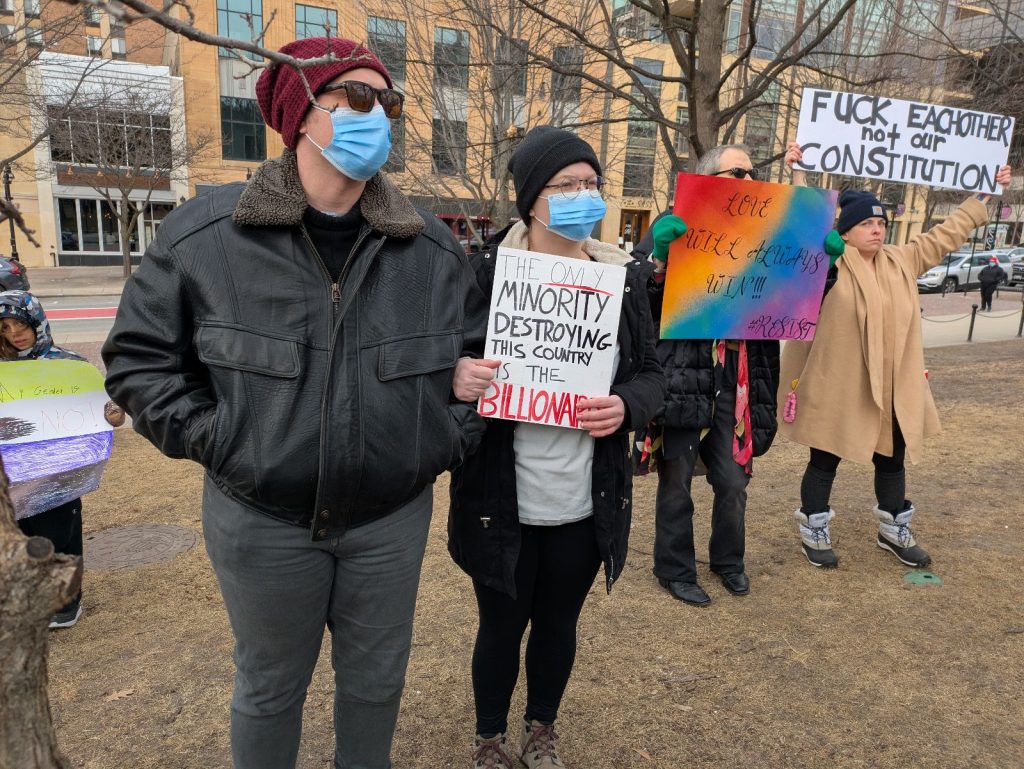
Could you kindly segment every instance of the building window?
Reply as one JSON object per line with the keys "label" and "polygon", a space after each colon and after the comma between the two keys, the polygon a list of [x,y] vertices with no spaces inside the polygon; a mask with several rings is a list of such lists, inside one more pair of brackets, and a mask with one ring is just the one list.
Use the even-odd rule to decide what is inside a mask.
{"label": "building window", "polygon": [[392,19],[370,16],[367,21],[367,46],[378,56],[389,72],[394,83],[404,86],[406,78],[406,26],[404,22]]}
{"label": "building window", "polygon": [[388,160],[382,169],[386,172],[393,173],[400,173],[405,171],[405,116],[403,115],[396,120],[390,121],[392,137],[392,145],[390,154]]}
{"label": "building window", "polygon": [[689,138],[689,117],[687,108],[677,108],[677,122],[680,126],[676,136],[675,148],[678,156],[688,156],[690,151]]}
{"label": "building window", "polygon": [[336,37],[338,29],[337,22],[337,11],[335,10],[299,4],[295,4],[295,35],[296,39],[327,36]]}
{"label": "building window", "polygon": [[657,135],[654,121],[633,119],[628,121],[625,161],[623,175],[623,195],[628,196],[650,197],[653,193],[653,181]]}
{"label": "building window", "polygon": [[[219,35],[245,41],[254,41],[261,34],[263,26],[262,0],[217,0],[217,30]],[[236,55],[227,49],[219,48],[219,56],[232,57]],[[238,52],[237,55],[247,56],[254,59],[260,58],[254,54]]]}
{"label": "building window", "polygon": [[525,97],[527,76],[528,50],[526,40],[509,38],[500,34],[497,43],[494,73],[496,89],[503,93],[509,93],[514,96]]}
{"label": "building window", "polygon": [[24,5],[25,13],[26,17],[33,18],[38,18],[40,15],[40,4],[39,0],[25,0]]}
{"label": "building window", "polygon": [[256,100],[221,96],[221,107],[222,155],[224,159],[252,161],[262,161],[266,158],[265,137],[265,127]]}
{"label": "building window", "polygon": [[6,24],[2,24],[0,27],[0,42],[7,44],[15,43],[15,29],[14,25]]}
{"label": "building window", "polygon": [[773,154],[776,141],[776,119],[778,107],[779,89],[778,84],[772,84],[765,91],[752,105],[746,114],[746,123],[744,133],[744,143],[748,145],[756,156],[767,157]]}
{"label": "building window", "polygon": [[62,114],[63,109],[54,107],[49,110],[50,152],[53,163],[86,166],[128,167],[168,169],[172,167],[172,159],[169,116],[164,115],[104,110],[79,110],[68,116]]}
{"label": "building window", "polygon": [[467,130],[465,121],[457,121],[434,118],[432,122],[432,160],[435,173],[446,175],[452,175],[464,172],[466,168]]}
{"label": "building window", "polygon": [[435,84],[463,90],[468,89],[469,67],[469,36],[467,32],[438,26],[435,30],[434,49],[434,74]]}
{"label": "building window", "polygon": [[126,59],[127,54],[126,41],[123,37],[111,37],[111,49],[113,58],[122,60]]}
{"label": "building window", "polygon": [[[112,255],[107,257],[95,257],[82,263],[96,264],[107,263],[119,263],[121,249],[120,226],[117,216],[118,208],[111,208],[107,201],[95,199],[58,198],[56,202],[61,254],[84,254],[105,252]],[[129,236],[129,246],[131,253],[140,256],[145,249],[155,238],[160,225],[173,206],[167,203],[152,203],[143,209],[134,230]],[[142,206],[142,203],[131,203],[135,206]]]}
{"label": "building window", "polygon": [[93,36],[87,36],[87,55],[92,56],[102,56],[102,51],[103,40],[101,37]]}
{"label": "building window", "polygon": [[27,45],[42,48],[44,45],[42,29],[37,27],[26,27],[25,32]]}
{"label": "building window", "polygon": [[[581,96],[581,71],[583,63],[583,52],[580,46],[557,46],[554,51],[553,60],[556,68],[552,73],[552,100],[573,103],[579,103]],[[559,68],[565,71],[560,72]]]}
{"label": "building window", "polygon": [[101,17],[101,12],[99,8],[93,5],[86,5],[83,9],[85,23],[90,26],[96,26],[100,25]]}
{"label": "building window", "polygon": [[0,13],[5,14],[14,14],[14,7],[13,0],[0,0]]}

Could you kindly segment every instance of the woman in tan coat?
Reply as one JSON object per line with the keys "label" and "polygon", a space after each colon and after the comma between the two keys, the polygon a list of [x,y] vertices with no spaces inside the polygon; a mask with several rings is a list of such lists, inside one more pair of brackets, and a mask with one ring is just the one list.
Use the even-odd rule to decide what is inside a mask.
{"label": "woman in tan coat", "polygon": [[[947,220],[903,246],[884,245],[888,217],[879,200],[871,192],[848,190],[841,193],[838,230],[847,246],[844,257],[829,272],[831,287],[824,298],[813,342],[787,342],[781,358],[779,433],[810,448],[810,459],[801,484],[801,508],[796,511],[804,554],[813,566],[835,567],[839,562],[831,547],[829,522],[835,515],[828,502],[837,467],[842,459],[875,464],[875,515],[879,522],[878,546],[893,553],[902,563],[919,568],[929,565],[931,558],[916,542],[909,526],[916,510],[905,496],[905,456],[915,465],[922,456],[924,438],[938,433],[939,422],[927,379],[924,361],[916,278],[964,243],[971,230],[988,222],[985,193],[970,196]],[[1010,183],[1010,166],[1003,166],[996,179],[1002,186]],[[801,158],[798,145],[791,143],[786,161],[791,164]],[[801,183],[801,172],[794,172],[794,183]]]}

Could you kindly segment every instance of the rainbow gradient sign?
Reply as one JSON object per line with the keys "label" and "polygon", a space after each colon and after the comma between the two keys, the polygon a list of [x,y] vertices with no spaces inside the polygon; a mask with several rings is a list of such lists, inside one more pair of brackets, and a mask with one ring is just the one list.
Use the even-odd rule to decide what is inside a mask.
{"label": "rainbow gradient sign", "polygon": [[11,483],[10,492],[17,519],[38,514],[75,499],[98,488],[103,470],[111,452],[113,440],[112,426],[104,418],[104,406],[110,400],[104,389],[104,378],[100,371],[88,362],[65,359],[39,359],[26,361],[0,362],[0,455]]}
{"label": "rainbow gradient sign", "polygon": [[823,241],[833,226],[837,195],[835,191],[722,177],[680,173],[677,180],[674,213],[686,222],[689,230],[671,245],[663,300],[660,334],[662,339],[813,340],[829,264]]}

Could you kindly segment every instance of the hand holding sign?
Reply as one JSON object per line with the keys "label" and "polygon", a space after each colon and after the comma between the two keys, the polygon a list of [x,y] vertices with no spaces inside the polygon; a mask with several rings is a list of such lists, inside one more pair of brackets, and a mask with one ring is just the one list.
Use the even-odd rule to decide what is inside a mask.
{"label": "hand holding sign", "polygon": [[587,398],[580,400],[577,407],[579,416],[579,427],[589,431],[592,437],[598,438],[613,434],[621,425],[625,417],[625,404],[617,394],[599,397]]}
{"label": "hand holding sign", "polygon": [[453,382],[453,392],[456,398],[462,401],[473,402],[479,399],[486,391],[495,376],[501,361],[496,360],[466,358],[459,359],[456,366]]}
{"label": "hand holding sign", "polygon": [[672,214],[658,219],[652,226],[653,246],[651,254],[653,260],[660,262],[662,269],[667,260],[671,244],[680,237],[685,234],[688,228],[685,222],[678,216]]}

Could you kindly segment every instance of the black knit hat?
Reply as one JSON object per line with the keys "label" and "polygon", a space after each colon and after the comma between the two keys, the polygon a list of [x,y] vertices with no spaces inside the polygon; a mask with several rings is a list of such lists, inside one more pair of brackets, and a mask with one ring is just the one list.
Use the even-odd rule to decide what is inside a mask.
{"label": "black knit hat", "polygon": [[885,208],[877,197],[869,191],[853,190],[843,190],[839,197],[840,213],[836,229],[842,235],[854,226],[868,218],[881,217],[888,223],[888,218]]}
{"label": "black knit hat", "polygon": [[591,165],[598,175],[602,174],[601,166],[596,155],[590,145],[569,131],[548,125],[536,127],[529,131],[513,153],[508,163],[508,169],[512,174],[516,197],[516,206],[523,221],[528,224],[530,220],[529,212],[545,185],[562,169],[576,162],[585,162]]}

